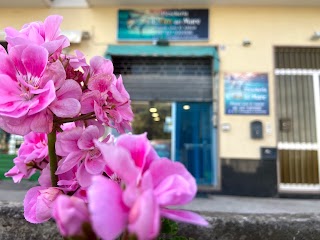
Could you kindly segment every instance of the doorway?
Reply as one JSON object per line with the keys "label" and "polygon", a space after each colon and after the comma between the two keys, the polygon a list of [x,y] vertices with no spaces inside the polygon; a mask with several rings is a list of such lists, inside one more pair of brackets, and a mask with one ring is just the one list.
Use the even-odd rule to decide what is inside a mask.
{"label": "doorway", "polygon": [[[217,183],[217,151],[216,133],[212,121],[214,117],[213,103],[213,55],[198,56],[192,55],[186,57],[186,48],[182,48],[184,56],[169,56],[173,53],[179,54],[181,47],[169,46],[161,49],[164,55],[158,56],[123,56],[111,55],[115,74],[121,74],[125,86],[131,97],[133,111],[135,115],[133,123],[133,133],[139,133],[148,132],[148,136],[159,155],[183,163],[196,179],[198,185],[203,185],[210,188]],[[159,55],[159,46],[155,49]],[[149,45],[146,49],[152,50]]]}
{"label": "doorway", "polygon": [[320,150],[320,145],[319,141],[320,135],[320,90],[319,86],[320,68],[319,56],[320,50],[315,48],[279,48],[277,51],[277,65],[284,68],[277,68],[275,71],[275,76],[277,91],[278,124],[279,128],[278,141],[279,191],[283,192],[320,192],[319,164],[320,158],[319,154]]}
{"label": "doorway", "polygon": [[134,114],[134,120],[132,123],[132,132],[135,134],[148,133],[148,137],[159,156],[182,162],[194,177],[199,185],[210,185],[214,184],[213,165],[214,156],[213,151],[213,146],[214,142],[213,137],[214,134],[211,120],[212,116],[212,105],[210,102],[206,103],[188,102],[173,102],[133,101],[132,106]]}

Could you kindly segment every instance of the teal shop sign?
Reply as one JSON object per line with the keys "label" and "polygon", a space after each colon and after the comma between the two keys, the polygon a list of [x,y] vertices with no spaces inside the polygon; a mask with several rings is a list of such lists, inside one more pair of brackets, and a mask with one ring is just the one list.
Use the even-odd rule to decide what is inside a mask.
{"label": "teal shop sign", "polygon": [[203,41],[208,40],[208,9],[189,9],[185,10],[181,9],[151,9],[147,10],[119,10],[118,15],[118,41],[150,41],[159,39],[163,39],[177,41]]}

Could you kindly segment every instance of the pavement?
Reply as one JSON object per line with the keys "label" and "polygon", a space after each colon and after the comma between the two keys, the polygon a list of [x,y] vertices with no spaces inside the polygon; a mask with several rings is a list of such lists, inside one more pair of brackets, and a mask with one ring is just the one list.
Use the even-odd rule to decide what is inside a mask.
{"label": "pavement", "polygon": [[[320,214],[320,199],[299,199],[277,198],[244,197],[219,195],[207,195],[204,197],[196,197],[191,203],[184,206],[182,208],[195,211],[208,212],[237,213],[242,214],[277,214],[281,213],[298,214],[305,213]],[[13,202],[22,203],[26,192],[30,187],[36,186],[37,182],[23,181],[19,184],[16,184],[11,181],[0,181],[0,201],[5,202]]]}
{"label": "pavement", "polygon": [[312,199],[299,199],[277,198],[267,198],[249,197],[229,196],[215,195],[211,195],[206,198],[197,198],[189,204],[182,208],[189,209],[194,211],[207,212],[220,212],[227,213],[250,214],[280,214],[284,213],[289,214],[306,214],[304,213],[320,214],[320,200]]}

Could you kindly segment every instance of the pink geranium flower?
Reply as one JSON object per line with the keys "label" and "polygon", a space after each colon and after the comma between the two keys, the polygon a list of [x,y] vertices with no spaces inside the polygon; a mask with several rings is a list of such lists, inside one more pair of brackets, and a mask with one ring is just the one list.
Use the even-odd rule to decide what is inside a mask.
{"label": "pink geranium flower", "polygon": [[0,91],[0,127],[6,131],[12,133],[24,135],[31,131],[47,133],[51,131],[53,118],[52,112],[59,117],[73,117],[79,114],[81,106],[79,100],[81,97],[82,91],[79,83],[73,80],[66,80],[66,74],[62,65],[59,61],[48,63],[48,51],[42,47],[34,45],[22,45],[10,48],[9,55],[0,53],[0,61],[3,61],[0,67],[0,83],[4,84]]}
{"label": "pink geranium flower", "polygon": [[50,55],[54,54],[56,58],[60,53],[61,53],[62,49],[69,46],[70,44],[69,40],[65,36],[60,34],[60,25],[62,21],[62,17],[57,15],[52,15],[47,17],[44,22],[32,22],[23,26],[20,32],[13,28],[9,27],[5,29],[6,36],[6,40],[8,43],[8,49],[15,46],[20,45],[26,44],[30,45],[31,44],[35,44],[46,48]]}
{"label": "pink geranium flower", "polygon": [[133,118],[133,115],[130,104],[130,97],[128,93],[124,88],[121,76],[118,79],[113,73],[113,66],[111,61],[100,57],[94,57],[90,62],[90,66],[88,84],[88,90],[83,95],[81,101],[81,112],[85,114],[90,112],[94,112],[98,120],[99,121],[106,124],[111,127],[116,128],[120,133],[124,133],[126,129],[131,130],[130,122]]}
{"label": "pink geranium flower", "polygon": [[21,163],[21,167],[19,168],[17,167],[18,163],[15,158],[14,160],[15,166],[12,167],[9,171],[4,174],[7,177],[12,177],[14,183],[18,183],[22,181],[21,180],[25,178],[26,179],[30,178],[36,171],[36,169],[31,166],[29,167],[23,163]]}
{"label": "pink geranium flower", "polygon": [[[159,234],[160,228],[160,216],[179,221],[202,225],[207,225],[207,222],[197,214],[186,211],[169,209],[168,206],[176,206],[185,204],[191,201],[195,196],[197,189],[195,180],[182,164],[177,162],[173,162],[168,159],[158,157],[147,138],[145,134],[135,136],[133,135],[121,135],[114,146],[112,146],[101,143],[97,144],[108,166],[118,177],[120,184],[116,184],[113,180],[98,176],[93,179],[93,183],[89,188],[88,194],[89,204],[89,209],[92,215],[92,223],[95,231],[104,239],[112,239],[117,237],[119,233],[125,229],[127,223],[129,232],[136,235],[140,239],[153,239]],[[102,227],[105,223],[111,221],[109,216],[112,216],[112,222],[108,226],[112,229],[117,229],[117,231],[107,231],[107,228]],[[111,190],[117,194],[110,195]],[[98,206],[105,206],[103,209]]]}
{"label": "pink geranium flower", "polygon": [[[42,78],[46,69],[48,58],[48,51],[42,47],[34,45],[12,47],[8,55],[0,53],[0,83],[2,86],[0,90],[0,116],[2,117],[2,121],[0,121],[0,127],[9,132],[19,134],[29,132],[33,129],[42,128],[40,127],[47,120],[43,113],[49,105],[53,102],[56,97],[54,84],[53,81],[43,82]],[[20,126],[20,129],[16,126],[24,122],[29,123],[29,126]],[[33,118],[37,115],[36,119]]]}
{"label": "pink geranium flower", "polygon": [[[106,163],[103,159],[99,149],[96,146],[95,140],[97,140],[102,136],[100,131],[98,127],[91,125],[85,129],[78,127],[65,132],[61,133],[57,136],[56,149],[57,154],[63,157],[59,164],[56,174],[62,174],[67,172],[76,166],[77,168],[77,180],[81,186],[86,187],[90,185],[91,181],[91,176],[100,174],[104,171]],[[110,139],[110,136],[102,140],[107,143]]]}
{"label": "pink geranium flower", "polygon": [[18,156],[14,160],[15,166],[4,175],[7,177],[12,177],[14,182],[20,182],[24,178],[28,178],[32,176],[37,170],[42,170],[48,163],[47,156],[48,158],[47,138],[46,134],[40,133],[34,133],[32,132],[24,136],[24,141],[20,147],[18,151]]}
{"label": "pink geranium flower", "polygon": [[8,55],[4,54],[0,54],[0,78],[1,89],[0,90],[0,115],[6,117],[19,118],[28,115],[32,115],[40,112],[48,107],[51,102],[56,98],[55,89],[53,81],[42,82],[42,78],[46,69],[48,58],[48,51],[42,47],[34,45],[21,45],[12,48]]}
{"label": "pink geranium flower", "polygon": [[26,220],[32,223],[41,223],[47,221],[51,218],[51,214],[54,203],[58,195],[62,194],[61,190],[60,189],[51,187],[52,188],[41,187],[43,186],[38,186],[32,188],[28,190],[24,199],[24,215]]}
{"label": "pink geranium flower", "polygon": [[80,236],[83,234],[82,227],[84,223],[90,223],[89,212],[86,203],[81,199],[73,196],[71,197],[64,195],[59,195],[56,200],[53,209],[52,216],[55,220],[57,224],[59,230],[62,236],[67,237],[76,236]]}

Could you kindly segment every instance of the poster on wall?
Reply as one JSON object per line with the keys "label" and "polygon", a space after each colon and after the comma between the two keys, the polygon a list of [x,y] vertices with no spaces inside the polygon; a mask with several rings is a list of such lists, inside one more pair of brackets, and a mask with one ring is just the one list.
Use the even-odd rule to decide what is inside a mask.
{"label": "poster on wall", "polygon": [[119,10],[118,15],[118,41],[145,41],[163,39],[177,41],[199,41],[208,40],[208,9],[159,9],[137,10]]}
{"label": "poster on wall", "polygon": [[269,102],[268,79],[268,73],[236,73],[228,74],[230,73],[224,75],[225,101],[225,114],[252,115],[269,115]]}

